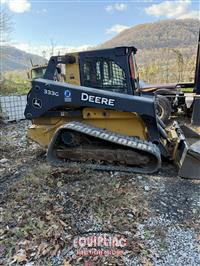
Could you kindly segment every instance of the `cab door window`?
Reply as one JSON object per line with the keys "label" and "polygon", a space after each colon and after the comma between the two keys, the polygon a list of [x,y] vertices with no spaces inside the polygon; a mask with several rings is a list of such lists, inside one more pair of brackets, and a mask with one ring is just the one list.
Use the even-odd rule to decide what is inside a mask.
{"label": "cab door window", "polygon": [[87,58],[84,63],[83,66],[83,86],[91,87],[106,90],[123,93],[127,93],[127,85],[126,76],[124,70],[112,60],[108,59],[100,58]]}

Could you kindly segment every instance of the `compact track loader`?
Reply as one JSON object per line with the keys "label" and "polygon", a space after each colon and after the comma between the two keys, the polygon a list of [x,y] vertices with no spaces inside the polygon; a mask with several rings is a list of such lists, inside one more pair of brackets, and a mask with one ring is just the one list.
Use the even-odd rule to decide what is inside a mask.
{"label": "compact track loader", "polygon": [[[32,120],[32,125],[28,131],[28,137],[47,149],[47,158],[52,162],[57,163],[61,162],[70,163],[79,162],[92,169],[111,170],[144,173],[153,173],[161,167],[161,158],[165,158],[176,162],[180,169],[179,174],[184,177],[195,178],[200,178],[200,162],[199,135],[185,126],[180,127],[176,121],[171,128],[167,129],[163,123],[157,116],[155,110],[155,100],[151,97],[136,96],[139,88],[139,82],[135,60],[136,47],[118,47],[113,49],[96,50],[51,57],[48,64],[43,78],[33,79],[32,88],[27,97],[27,105],[25,111],[25,118]],[[63,72],[66,79],[62,82],[58,81],[55,74]],[[194,170],[187,171],[191,163]]]}

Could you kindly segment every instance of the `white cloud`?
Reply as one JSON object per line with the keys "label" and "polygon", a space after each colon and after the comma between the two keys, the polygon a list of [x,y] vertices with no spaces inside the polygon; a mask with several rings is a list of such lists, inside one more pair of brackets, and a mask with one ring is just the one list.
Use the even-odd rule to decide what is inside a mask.
{"label": "white cloud", "polygon": [[1,0],[1,4],[7,4],[7,5],[10,10],[10,11],[18,13],[22,13],[28,11],[30,11],[31,7],[31,2],[30,4],[29,0]]}
{"label": "white cloud", "polygon": [[127,10],[127,4],[121,3],[117,3],[113,5],[110,5],[106,6],[105,10],[110,13],[112,13],[116,10],[119,11],[123,11]]}
{"label": "white cloud", "polygon": [[127,4],[121,3],[116,3],[115,5],[115,9],[119,11],[123,11],[127,10]]}
{"label": "white cloud", "polygon": [[107,5],[109,6],[106,6],[105,10],[110,13],[113,12],[113,6],[111,5]]}
{"label": "white cloud", "polygon": [[192,10],[191,7],[192,1],[190,0],[184,0],[180,1],[165,1],[159,4],[155,4],[147,8],[145,8],[145,12],[150,15],[157,17],[159,17],[163,16],[167,18],[181,19],[188,18],[196,18],[200,19],[200,12],[196,10]]}
{"label": "white cloud", "polygon": [[41,10],[37,10],[36,13],[38,14],[42,14],[47,13],[47,9],[43,9]]}
{"label": "white cloud", "polygon": [[126,29],[131,28],[129,26],[117,24],[108,29],[106,31],[107,34],[117,33],[117,34],[121,32]]}
{"label": "white cloud", "polygon": [[[45,57],[48,59],[51,55],[52,48],[51,45],[32,45],[28,43],[22,43],[14,42],[16,43],[12,43],[11,45],[19,49],[28,53],[36,54],[42,56],[43,56],[44,53],[43,53],[45,50]],[[63,54],[72,52],[81,51],[88,50],[86,49],[92,48],[92,45],[83,45],[75,47],[70,46],[56,45],[55,44],[54,51],[54,55]]]}

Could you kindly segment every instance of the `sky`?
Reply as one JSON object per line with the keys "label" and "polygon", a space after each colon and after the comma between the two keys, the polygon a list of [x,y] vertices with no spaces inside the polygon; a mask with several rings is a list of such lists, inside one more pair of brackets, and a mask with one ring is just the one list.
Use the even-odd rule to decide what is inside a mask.
{"label": "sky", "polygon": [[173,19],[196,18],[200,19],[200,0],[171,0],[165,1],[151,0],[141,1],[137,0],[133,1],[129,0],[123,1],[89,0],[6,0],[0,0],[1,8],[9,13],[14,23],[14,30],[11,36],[10,44],[22,50],[36,54],[48,56],[52,51],[52,47],[54,47],[54,54],[68,52],[78,50],[82,50],[103,43],[115,36],[122,31],[138,24],[149,23],[165,19]]}

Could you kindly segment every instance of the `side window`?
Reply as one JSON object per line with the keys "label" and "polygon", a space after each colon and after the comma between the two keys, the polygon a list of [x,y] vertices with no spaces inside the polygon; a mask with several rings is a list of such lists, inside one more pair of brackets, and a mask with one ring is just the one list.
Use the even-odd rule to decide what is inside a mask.
{"label": "side window", "polygon": [[44,76],[46,69],[46,67],[37,67],[39,68],[36,67],[32,69],[31,72],[32,79],[41,78]]}
{"label": "side window", "polygon": [[133,52],[130,56],[129,60],[131,75],[132,80],[134,83],[134,85],[136,89],[140,87],[139,84],[139,75],[138,68],[136,62],[135,54]]}
{"label": "side window", "polygon": [[124,70],[113,61],[109,61],[109,62],[104,63],[104,77],[103,82],[105,86],[109,86],[114,90],[123,90],[127,89],[126,75],[125,74]]}
{"label": "side window", "polygon": [[95,58],[87,58],[84,63],[83,66],[83,76],[84,80],[82,82],[84,86],[86,86],[96,88],[118,92],[123,93],[127,93],[127,85],[126,76],[124,70],[117,64],[111,59],[103,58],[99,58],[93,57]]}
{"label": "side window", "polygon": [[103,76],[104,78],[103,79],[105,83],[107,79],[108,81],[109,77],[108,64],[107,62],[103,62]]}
{"label": "side window", "polygon": [[98,61],[96,63],[96,68],[97,80],[101,80],[101,63],[102,62]]}
{"label": "side window", "polygon": [[89,64],[85,63],[83,66],[84,79],[85,81],[89,81],[90,79],[90,75]]}

